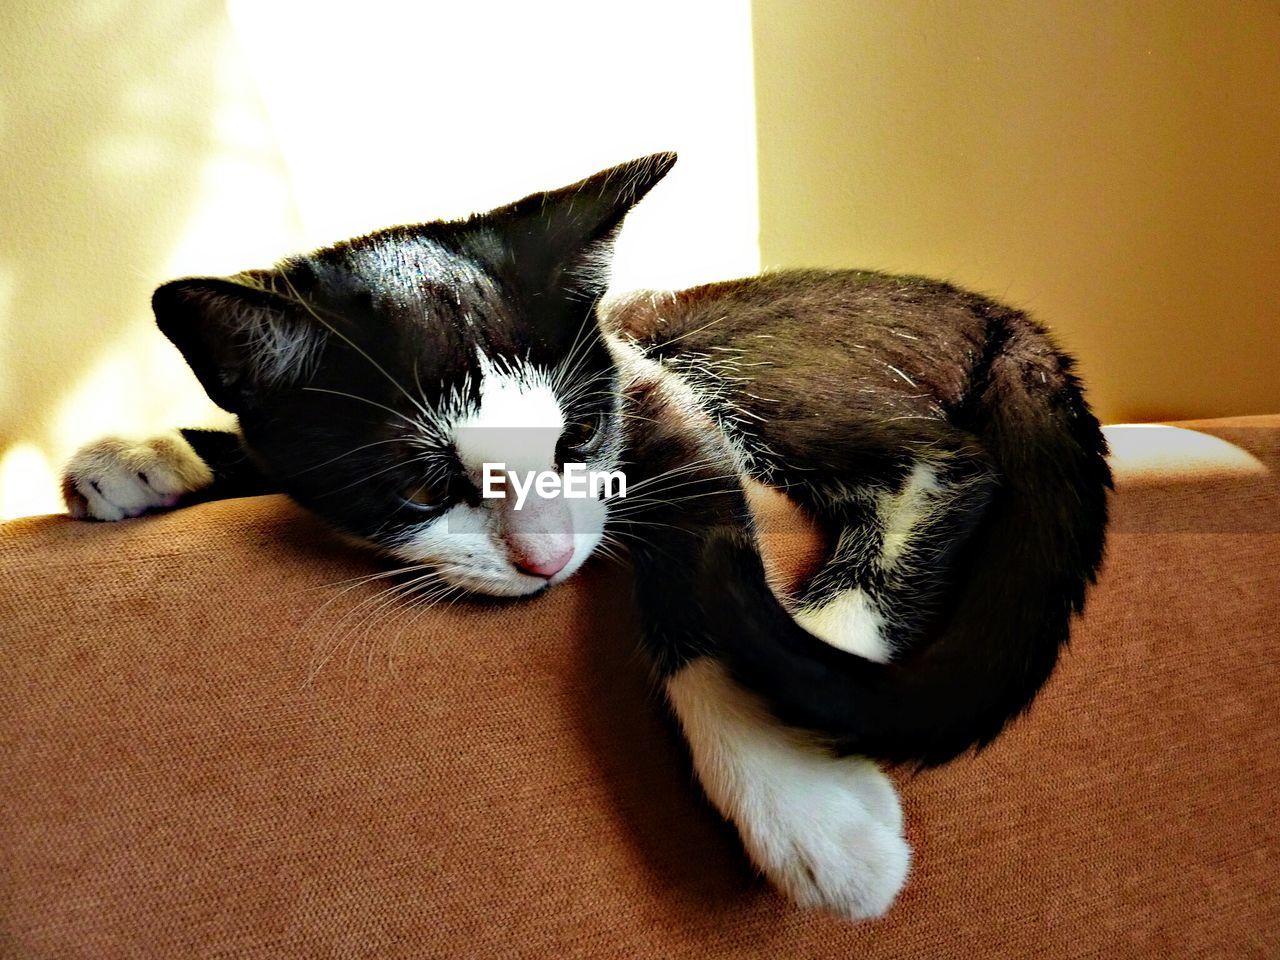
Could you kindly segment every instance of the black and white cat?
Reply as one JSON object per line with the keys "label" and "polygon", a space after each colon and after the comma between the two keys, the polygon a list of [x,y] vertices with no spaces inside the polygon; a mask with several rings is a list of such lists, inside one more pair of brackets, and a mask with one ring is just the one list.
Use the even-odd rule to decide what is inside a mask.
{"label": "black and white cat", "polygon": [[[987,743],[1030,702],[1049,675],[1102,556],[1109,477],[1103,437],[1065,357],[1024,313],[937,281],[864,272],[786,272],[672,293],[646,293],[604,302],[612,242],[627,211],[671,168],[675,156],[661,153],[464,221],[392,228],[230,278],[177,280],[158,288],[152,301],[160,329],[179,347],[212,400],[239,417],[240,435],[193,430],[143,443],[109,439],[83,449],[69,464],[63,487],[72,515],[111,520],[194,500],[281,490],[346,532],[467,591],[508,596],[530,595],[567,579],[613,530],[631,547],[648,654],[688,741],[701,783],[766,876],[799,903],[857,919],[883,913],[905,881],[910,857],[896,793],[873,760],[932,766]],[[789,611],[767,587],[742,486],[752,480],[779,487],[836,534],[832,553]],[[626,498],[533,496],[524,505],[483,495],[485,462],[517,470],[557,472],[570,462],[627,474]]]}

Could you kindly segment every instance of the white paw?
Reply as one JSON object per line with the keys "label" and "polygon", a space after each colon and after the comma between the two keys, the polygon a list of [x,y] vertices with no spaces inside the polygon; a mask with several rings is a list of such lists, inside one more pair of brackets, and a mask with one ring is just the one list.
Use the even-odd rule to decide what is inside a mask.
{"label": "white paw", "polygon": [[780,725],[753,697],[736,685],[719,663],[706,656],[687,665],[666,680],[667,695],[684,729],[698,774],[710,800],[736,827],[753,862],[774,885],[801,906],[822,909],[853,921],[879,916],[886,912],[905,883],[912,853],[903,836],[901,807],[891,781],[870,761],[856,757],[836,758],[808,737]]}
{"label": "white paw", "polygon": [[111,437],[98,441],[79,450],[68,463],[62,481],[62,491],[69,513],[76,518],[114,521],[139,515],[150,510],[174,507],[180,497],[209,485],[213,479],[211,471],[181,435],[175,433],[140,442]]}
{"label": "white paw", "polygon": [[912,853],[902,834],[901,810],[892,785],[873,764],[860,758],[813,758],[783,780],[766,775],[766,782],[748,788],[750,800],[739,809],[735,818],[749,855],[768,879],[801,907],[821,909],[854,921],[881,916],[889,909],[907,879]]}

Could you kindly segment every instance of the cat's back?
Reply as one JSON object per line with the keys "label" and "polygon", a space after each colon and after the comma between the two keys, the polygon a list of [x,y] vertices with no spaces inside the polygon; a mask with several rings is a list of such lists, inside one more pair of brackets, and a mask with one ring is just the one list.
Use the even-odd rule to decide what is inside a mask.
{"label": "cat's back", "polygon": [[780,379],[805,392],[856,382],[865,390],[900,395],[923,394],[944,402],[958,400],[968,385],[971,369],[982,353],[991,316],[1018,316],[1017,312],[992,300],[937,280],[857,270],[788,270],[700,286],[677,292],[633,294],[611,302],[604,312],[606,327],[642,344],[651,355],[661,359],[705,358],[723,368],[750,372],[753,380]]}

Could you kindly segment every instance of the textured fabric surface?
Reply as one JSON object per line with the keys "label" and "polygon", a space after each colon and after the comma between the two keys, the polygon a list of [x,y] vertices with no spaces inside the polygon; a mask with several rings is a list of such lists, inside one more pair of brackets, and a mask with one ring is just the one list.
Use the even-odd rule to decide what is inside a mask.
{"label": "textured fabric surface", "polygon": [[[1278,621],[1280,617],[1280,418],[1209,422],[1160,440],[1118,435],[1116,522],[1104,575],[1061,667],[1031,712],[984,754],[901,781],[916,858],[907,890],[885,921],[854,926],[793,909],[752,874],[731,831],[701,800],[679,740],[636,659],[634,621],[625,571],[593,563],[579,579],[529,603],[459,603],[425,613],[379,605],[378,581],[342,583],[380,570],[378,562],[340,544],[281,498],[230,501],[108,526],[45,517],[0,527],[0,955],[7,958],[848,957],[1280,957],[1280,763]],[[775,548],[799,565],[812,541],[780,520]],[[1193,455],[1175,445],[1213,434],[1225,440]]]}

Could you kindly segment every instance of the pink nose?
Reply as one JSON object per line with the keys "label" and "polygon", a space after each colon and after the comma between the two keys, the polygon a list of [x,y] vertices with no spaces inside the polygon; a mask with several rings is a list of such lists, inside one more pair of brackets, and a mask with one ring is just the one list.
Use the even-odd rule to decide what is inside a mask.
{"label": "pink nose", "polygon": [[511,563],[523,573],[550,579],[568,564],[574,553],[571,516],[564,498],[532,496],[518,510],[509,498],[503,513],[503,538]]}
{"label": "pink nose", "polygon": [[[520,570],[531,575],[550,578],[564,568],[572,557],[574,552],[572,543],[564,544],[551,543],[534,545],[528,543],[522,544],[514,543],[508,540],[508,546],[513,564]],[[548,540],[555,540],[550,537],[544,537]]]}

